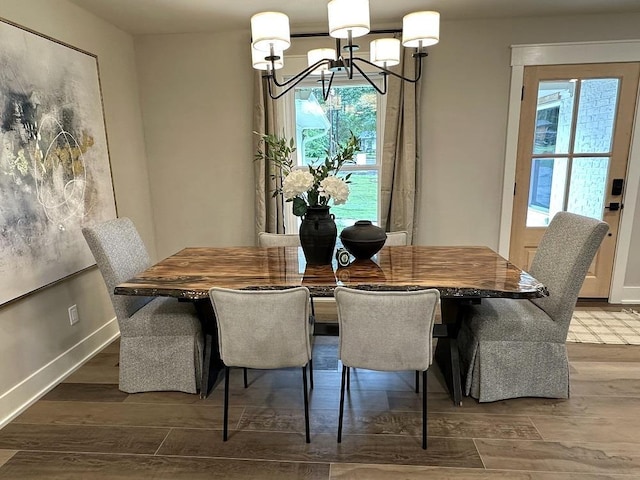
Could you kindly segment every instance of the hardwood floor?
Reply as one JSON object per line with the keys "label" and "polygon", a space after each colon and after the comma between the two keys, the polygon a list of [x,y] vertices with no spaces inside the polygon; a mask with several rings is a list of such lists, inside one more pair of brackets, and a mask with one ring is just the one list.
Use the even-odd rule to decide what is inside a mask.
{"label": "hardwood floor", "polygon": [[569,344],[572,378],[572,398],[565,400],[527,398],[484,404],[465,397],[462,407],[455,407],[448,397],[436,365],[430,369],[428,385],[429,417],[428,450],[420,449],[420,397],[413,392],[413,373],[383,373],[355,370],[346,403],[343,443],[336,443],[339,378],[336,362],[330,358],[334,339],[318,336],[315,351],[315,387],[310,396],[312,443],[305,444],[300,370],[250,371],[250,388],[243,389],[241,370],[231,370],[230,440],[222,442],[222,385],[217,385],[208,399],[170,391],[128,395],[117,390],[118,341],[108,347],[0,431],[0,479],[225,479],[471,479],[582,480],[640,478],[640,346]]}

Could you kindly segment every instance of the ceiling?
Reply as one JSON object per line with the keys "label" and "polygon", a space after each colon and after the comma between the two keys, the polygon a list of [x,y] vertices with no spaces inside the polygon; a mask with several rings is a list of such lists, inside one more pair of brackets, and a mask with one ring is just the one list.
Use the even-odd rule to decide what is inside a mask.
{"label": "ceiling", "polygon": [[[283,12],[289,16],[292,32],[319,31],[318,26],[326,29],[326,1],[322,0],[107,0],[69,0],[75,4],[129,33],[136,35],[153,34],[200,33],[244,28],[249,29],[249,19],[254,13],[270,10]],[[490,18],[640,12],[640,0],[416,0],[370,0],[371,28],[400,28],[401,22],[400,17],[407,13],[422,10],[436,10],[440,12],[443,20],[471,18]]]}

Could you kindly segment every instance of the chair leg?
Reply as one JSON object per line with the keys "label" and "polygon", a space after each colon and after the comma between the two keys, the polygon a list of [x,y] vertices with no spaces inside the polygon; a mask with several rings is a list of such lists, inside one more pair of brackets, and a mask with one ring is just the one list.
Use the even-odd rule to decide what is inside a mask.
{"label": "chair leg", "polygon": [[339,421],[338,430],[337,443],[341,443],[342,433],[343,418],[344,404],[345,384],[345,380],[349,370],[349,368],[343,365],[342,372],[341,385],[340,404]]}
{"label": "chair leg", "polygon": [[422,408],[423,412],[422,417],[422,437],[423,435],[422,442],[422,449],[427,449],[427,369],[422,372],[423,381]]}
{"label": "chair leg", "polygon": [[350,368],[347,368],[346,379],[346,389],[349,390],[350,390]]}
{"label": "chair leg", "polygon": [[309,361],[309,372],[310,388],[312,389],[314,388],[313,371],[313,362],[311,358]]}
{"label": "chair leg", "polygon": [[307,377],[306,366],[302,366],[303,381],[304,399],[305,421],[305,425],[306,443],[310,443],[310,438],[309,415],[308,395],[307,386]]}
{"label": "chair leg", "polygon": [[[417,369],[415,372],[415,393],[419,393],[419,381],[420,373]],[[424,389],[424,386],[423,387]]]}
{"label": "chair leg", "polygon": [[243,372],[244,388],[248,388],[248,370],[245,366],[245,368],[243,368]]}
{"label": "chair leg", "polygon": [[225,366],[225,374],[224,397],[224,403],[223,426],[223,441],[227,441],[228,435],[228,414],[229,392],[229,378],[230,368],[227,366]]}

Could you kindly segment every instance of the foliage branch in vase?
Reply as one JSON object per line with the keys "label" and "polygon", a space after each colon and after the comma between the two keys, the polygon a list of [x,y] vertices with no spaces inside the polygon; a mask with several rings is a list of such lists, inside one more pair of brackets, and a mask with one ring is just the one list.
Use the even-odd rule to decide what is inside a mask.
{"label": "foliage branch in vase", "polygon": [[341,178],[337,175],[345,164],[355,164],[354,155],[360,151],[360,143],[358,138],[351,133],[347,142],[343,145],[338,144],[334,155],[327,149],[325,160],[315,165],[309,165],[307,170],[296,168],[297,164],[295,157],[296,148],[294,140],[272,134],[261,134],[254,132],[261,137],[260,145],[255,156],[255,160],[265,160],[275,167],[275,171],[271,175],[272,179],[282,175],[282,184],[274,190],[273,197],[282,194],[287,202],[293,202],[293,214],[302,217],[307,213],[308,208],[328,206],[330,200],[335,205],[343,204],[347,201],[349,194],[350,173]]}

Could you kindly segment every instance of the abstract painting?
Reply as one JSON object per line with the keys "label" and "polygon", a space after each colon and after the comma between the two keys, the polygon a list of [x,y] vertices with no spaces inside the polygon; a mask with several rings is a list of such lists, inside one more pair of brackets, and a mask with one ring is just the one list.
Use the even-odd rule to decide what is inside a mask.
{"label": "abstract painting", "polygon": [[81,226],[117,217],[116,212],[99,78],[97,57],[93,55],[23,28],[4,20],[0,20],[0,305],[57,281],[95,264],[81,232]]}

